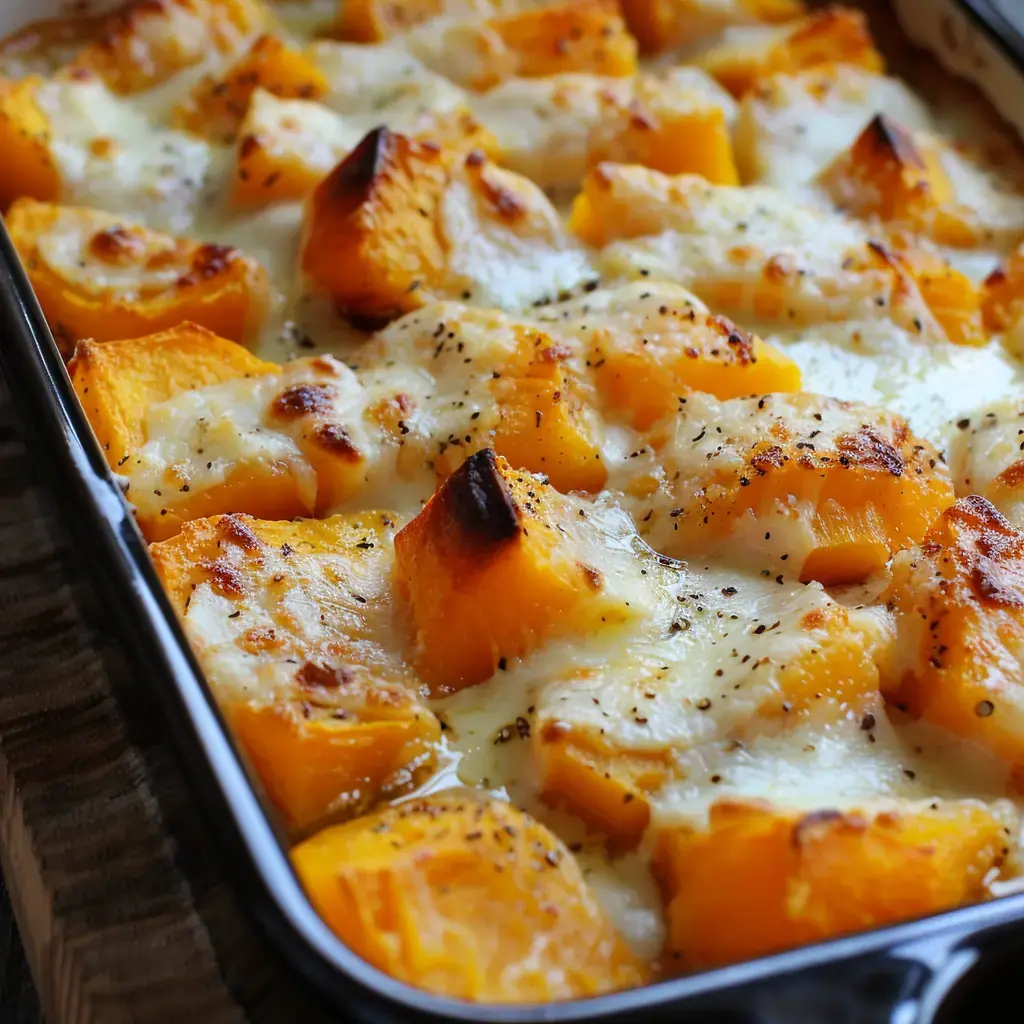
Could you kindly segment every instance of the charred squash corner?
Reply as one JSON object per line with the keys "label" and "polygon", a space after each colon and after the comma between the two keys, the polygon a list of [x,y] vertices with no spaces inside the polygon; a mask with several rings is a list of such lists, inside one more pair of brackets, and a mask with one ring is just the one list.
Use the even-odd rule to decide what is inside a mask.
{"label": "charred squash corner", "polygon": [[328,292],[343,312],[368,320],[386,320],[418,307],[443,273],[446,258],[444,241],[439,230],[440,204],[449,179],[442,150],[434,144],[417,142],[382,127],[371,132],[314,191],[307,214],[301,256],[302,269],[318,288]]}
{"label": "charred squash corner", "polygon": [[660,833],[654,853],[654,869],[661,886],[668,922],[666,961],[674,972],[701,970],[952,908],[985,897],[987,872],[1001,863],[1006,845],[1006,821],[981,802],[963,800],[934,805],[934,809],[871,812],[823,810],[804,815],[760,804],[721,802],[712,805],[707,828],[673,828]]}
{"label": "charred squash corner", "polygon": [[1020,653],[1024,635],[1024,538],[987,500],[976,495],[963,498],[944,512],[924,537],[919,548],[902,552],[893,563],[892,584],[884,597],[897,612],[899,657],[890,665],[882,686],[888,698],[915,718],[923,718],[955,734],[981,744],[1008,761],[1024,765],[1024,667]]}
{"label": "charred squash corner", "polygon": [[472,455],[440,488],[421,513],[398,534],[395,541],[398,595],[408,608],[414,630],[412,660],[434,694],[448,693],[484,681],[502,664],[528,654],[545,641],[560,635],[583,634],[593,628],[609,629],[631,618],[630,605],[598,585],[582,563],[570,533],[587,527],[572,503],[539,478],[513,468],[489,448]]}
{"label": "charred squash corner", "polygon": [[373,815],[320,833],[296,847],[292,854],[295,867],[313,903],[329,925],[353,951],[395,978],[444,995],[489,1002],[529,1002],[576,998],[636,986],[647,979],[648,970],[633,957],[601,911],[570,851],[546,828],[508,804],[467,789],[453,789],[388,808]]}

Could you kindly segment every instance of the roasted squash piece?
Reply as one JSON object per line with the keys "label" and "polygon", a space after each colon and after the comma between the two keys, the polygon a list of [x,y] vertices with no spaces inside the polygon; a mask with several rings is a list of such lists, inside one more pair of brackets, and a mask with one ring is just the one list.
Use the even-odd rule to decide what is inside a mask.
{"label": "roasted squash piece", "polygon": [[735,185],[739,180],[733,158],[729,122],[733,111],[731,101],[710,80],[693,69],[680,69],[662,76],[642,74],[622,79],[579,74],[562,74],[540,79],[514,79],[496,87],[473,106],[479,118],[495,134],[501,161],[512,170],[525,175],[545,187],[573,188],[589,167],[607,159],[648,166],[669,174],[694,173],[718,184]]}
{"label": "roasted squash piece", "polygon": [[258,87],[253,94],[238,133],[231,189],[232,202],[241,206],[253,206],[308,197],[340,159],[359,141],[360,135],[339,115],[319,103],[296,99],[280,99]]}
{"label": "roasted squash piece", "polygon": [[[488,54],[487,63],[495,67],[468,84],[479,91],[489,88],[506,77],[540,77],[567,72],[586,72],[607,76],[623,76],[635,73],[637,65],[635,40],[627,30],[617,3],[612,0],[571,0],[569,2],[497,16],[485,22],[485,32],[492,33],[500,42],[497,54]],[[507,72],[502,66],[501,57],[507,54],[510,58]]]}
{"label": "roasted squash piece", "polygon": [[203,61],[211,51],[226,55],[239,52],[267,20],[267,13],[258,0],[163,0],[155,4],[149,0],[128,0],[109,15],[99,37],[81,51],[72,68],[97,73],[111,89],[122,94],[139,92],[163,82],[179,71]]}
{"label": "roasted squash piece", "polygon": [[256,261],[231,247],[168,236],[99,210],[55,205],[22,199],[14,203],[5,217],[8,229],[55,337],[70,351],[76,341],[87,338],[98,341],[138,337],[173,327],[188,320],[236,342],[251,338],[261,325],[269,299],[269,285],[266,272]]}
{"label": "roasted squash piece", "polygon": [[493,382],[492,388],[500,417],[493,439],[494,450],[513,466],[522,467],[546,476],[554,487],[561,491],[578,490],[597,492],[604,486],[607,477],[598,442],[600,424],[587,405],[573,374],[564,364],[566,351],[547,338],[531,362],[518,374],[503,374]]}
{"label": "roasted squash piece", "polygon": [[1011,822],[979,801],[961,800],[889,810],[791,812],[763,804],[721,801],[712,805],[707,828],[663,829],[655,845],[654,866],[662,887],[668,920],[667,961],[673,970],[700,970],[854,932],[951,909],[986,896],[986,874],[1004,860]]}
{"label": "roasted squash piece", "polygon": [[350,369],[330,356],[293,361],[283,368],[254,359],[245,350],[192,324],[145,338],[104,343],[80,342],[70,368],[74,384],[112,468],[128,480],[127,494],[143,532],[151,541],[173,536],[186,521],[237,509],[268,518],[287,518],[316,512],[322,515],[363,486],[365,452],[370,442],[362,425],[361,386]]}
{"label": "roasted squash piece", "polygon": [[704,550],[716,541],[736,552],[754,552],[789,575],[830,584],[860,582],[885,565],[893,553],[919,542],[937,515],[955,500],[948,470],[931,444],[911,433],[903,418],[882,410],[805,393],[734,399],[719,403],[704,395],[690,395],[676,426],[674,439],[659,455],[670,489],[664,500],[672,511],[660,507],[647,523],[657,549],[676,555]]}
{"label": "roasted squash piece", "polygon": [[630,30],[636,37],[643,53],[658,53],[668,48],[690,45],[731,25],[744,25],[788,22],[805,14],[805,8],[801,0],[622,0],[622,10]]}
{"label": "roasted squash piece", "polygon": [[571,853],[548,829],[510,805],[470,789],[454,789],[406,802],[315,835],[292,850],[293,862],[314,906],[343,941],[365,960],[399,980],[436,993],[478,1001],[528,1003],[581,997],[643,984],[649,970],[632,955],[600,909]]}
{"label": "roasted squash piece", "polygon": [[491,164],[485,154],[475,149],[465,154],[379,128],[371,133],[317,188],[307,210],[301,257],[302,268],[315,287],[328,293],[341,311],[367,321],[385,321],[440,297],[459,297],[506,308],[519,308],[551,293],[575,286],[591,274],[585,255],[572,242],[552,204],[535,184]]}
{"label": "roasted squash piece", "polygon": [[627,30],[615,0],[557,0],[553,4],[508,12],[498,11],[493,18],[452,21],[448,19],[416,28],[403,37],[404,46],[427,66],[463,87],[482,92],[513,78],[534,78],[571,72],[584,72],[613,77],[632,75],[637,71],[636,42]]}
{"label": "roasted squash piece", "polygon": [[469,18],[530,9],[538,5],[535,0],[448,0],[342,0],[336,31],[338,38],[360,43],[379,42],[407,32],[411,29],[444,15],[460,16]]}
{"label": "roasted squash piece", "polygon": [[448,181],[443,152],[437,145],[419,143],[383,129],[371,133],[317,188],[311,200],[302,247],[302,269],[345,310],[359,316],[385,319],[423,304],[418,293],[434,291],[443,279],[446,257],[444,241],[438,229],[440,207]]}
{"label": "roasted squash piece", "polygon": [[903,552],[894,560],[891,585],[885,596],[898,615],[898,652],[882,682],[888,698],[916,718],[921,718],[987,747],[1004,760],[1024,764],[1024,667],[1021,656],[1024,633],[1024,537],[984,498],[974,495],[961,499],[941,515],[916,549]]}
{"label": "roasted squash piece", "polygon": [[274,96],[284,99],[316,100],[328,90],[328,83],[323,74],[305,54],[288,46],[279,38],[264,34],[257,39],[245,56],[221,76],[208,75],[194,87],[188,99],[177,112],[177,118],[186,128],[215,140],[229,141],[235,138],[256,88],[262,89]]}
{"label": "roasted squash piece", "polygon": [[979,316],[979,296],[968,280],[928,253],[902,250],[879,244],[862,225],[838,215],[831,216],[769,188],[715,186],[694,175],[667,176],[643,167],[601,163],[587,175],[572,208],[570,227],[585,242],[603,248],[600,265],[606,274],[662,278],[690,287],[711,306],[729,315],[787,324],[887,318],[924,337],[959,340],[973,339]]}
{"label": "roasted squash piece", "polygon": [[[303,830],[326,817],[351,816],[367,810],[381,798],[404,793],[432,767],[441,729],[435,717],[414,698],[416,679],[389,645],[395,636],[390,588],[392,517],[378,512],[316,520],[271,523],[233,514],[186,523],[179,535],[150,548],[158,572],[233,731],[290,830]],[[294,607],[308,609],[297,617]]]}
{"label": "roasted squash piece", "polygon": [[948,448],[948,456],[956,490],[959,496],[979,495],[987,499],[1018,529],[1024,529],[1024,453],[1021,448],[1024,425],[1024,404],[1008,401],[978,410],[974,415],[957,420],[957,432]]}
{"label": "roasted squash piece", "polygon": [[43,79],[38,76],[28,76],[24,79],[13,81],[0,79],[0,150],[4,155],[3,166],[0,170],[0,210],[5,210],[17,197],[28,196],[45,201],[58,199],[61,193],[61,180],[50,151],[50,125],[48,119],[36,102],[36,92]]}
{"label": "roasted squash piece", "polygon": [[[601,547],[601,535],[578,512],[578,506],[533,475],[513,469],[489,448],[474,453],[448,478],[421,513],[396,536],[395,547],[399,597],[408,608],[414,626],[413,662],[435,694],[449,693],[485,680],[502,664],[528,654],[547,638],[585,633],[598,627],[606,631],[633,619],[639,610],[610,588],[603,572],[588,561]],[[633,561],[629,552],[619,552],[626,561]]]}
{"label": "roasted squash piece", "polygon": [[878,217],[886,221],[903,221],[919,225],[929,211],[953,200],[952,186],[935,151],[915,138],[907,129],[883,113],[878,113],[849,147],[822,172],[819,180],[836,204],[860,217]]}
{"label": "roasted squash piece", "polygon": [[245,349],[197,325],[183,324],[153,336],[101,344],[89,341],[79,343],[68,369],[75,389],[112,469],[122,465],[125,454],[145,442],[144,419],[150,407],[182,392],[235,379],[277,373],[278,365],[261,360]]}
{"label": "roasted squash piece", "polygon": [[[258,88],[252,98],[236,142],[234,175],[231,188],[232,201],[239,206],[255,206],[307,197],[345,155],[355,148],[363,137],[365,119],[344,117],[323,105],[312,101],[279,99]],[[476,120],[466,107],[418,115],[410,125],[411,137],[428,144],[444,145],[454,150],[468,151],[477,148],[489,153],[496,147],[493,138]]]}
{"label": "roasted squash piece", "polygon": [[775,73],[792,74],[816,66],[841,64],[856,65],[877,73],[884,72],[884,60],[875,47],[863,12],[837,7],[813,12],[804,19],[777,27],[766,27],[759,35],[746,28],[738,30],[735,40],[727,30],[724,40],[698,56],[696,64],[712,75],[734,96],[741,97],[755,85],[759,79]]}
{"label": "roasted squash piece", "polygon": [[724,318],[693,307],[661,305],[656,314],[645,319],[641,333],[620,332],[614,327],[594,330],[589,337],[594,347],[590,358],[602,398],[612,408],[623,413],[637,430],[647,430],[658,420],[679,410],[682,398],[691,390],[710,393],[722,399],[774,392],[800,391],[801,377],[799,366],[782,352]]}
{"label": "roasted squash piece", "polygon": [[[649,822],[651,803],[665,800],[666,786],[711,774],[700,763],[709,744],[740,748],[763,729],[783,737],[812,715],[825,730],[878,706],[879,661],[887,654],[893,638],[889,622],[875,610],[846,608],[834,602],[820,586],[740,576],[726,589],[720,581],[692,571],[672,608],[661,640],[652,646],[607,653],[601,664],[585,663],[547,682],[536,703],[531,735],[541,793],[549,803],[568,810],[605,838],[614,852],[635,848]],[[655,579],[664,571],[652,557],[646,579]]]}

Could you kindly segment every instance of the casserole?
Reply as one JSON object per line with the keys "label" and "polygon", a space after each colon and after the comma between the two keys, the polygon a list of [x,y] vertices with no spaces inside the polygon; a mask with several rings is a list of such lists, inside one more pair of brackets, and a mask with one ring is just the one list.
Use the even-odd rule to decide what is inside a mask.
{"label": "casserole", "polygon": [[[620,996],[610,997],[605,1001],[584,1006],[551,1007],[543,1011],[547,1015],[558,1015],[563,1013],[570,1016],[576,1013],[585,1012],[595,1013],[612,1012],[617,1008],[624,1009],[628,1006],[641,1006],[654,997],[654,993],[660,993],[659,999],[669,990],[667,986],[652,991],[635,994],[631,997],[632,1002]],[[209,705],[204,713],[198,705],[193,705],[192,709],[197,717],[183,731],[183,736],[194,735],[195,730],[215,729],[215,719],[211,717]],[[990,921],[1001,920],[1001,914],[1010,912],[1005,908],[1012,906],[1012,898],[1003,903],[988,905],[975,910],[974,915],[984,920],[987,914]],[[840,943],[832,949],[852,951],[869,949],[872,936],[862,936],[857,939],[843,940],[847,944]],[[336,949],[336,945],[325,935],[322,927],[309,919],[308,908],[300,912],[305,915],[304,922],[311,930],[314,937],[320,936],[317,941],[330,945],[324,948]],[[715,974],[708,974],[686,980],[691,990],[700,990],[714,984]],[[136,567],[142,566],[142,562],[138,561],[139,550],[137,540],[129,529],[126,533],[122,530],[119,540],[130,547],[136,557]],[[225,780],[220,785],[228,787],[240,782],[237,762],[232,769],[230,760],[225,765]],[[889,937],[903,935],[909,943],[911,937],[926,934],[919,930],[923,925],[908,925],[902,930],[898,929]],[[744,968],[737,968],[732,971],[732,977],[736,979],[750,979],[756,977],[757,965],[749,965]],[[59,457],[81,458],[83,449],[72,447],[71,451],[57,447],[53,454]],[[181,682],[181,688],[173,692],[179,695],[194,700],[198,696],[194,690],[188,688],[194,684],[194,676],[192,683]],[[367,308],[361,308],[357,310],[361,315],[378,316],[390,307],[377,305]],[[203,738],[207,744],[221,744],[223,749],[223,735],[219,740],[215,738],[219,734],[212,732],[204,733]],[[436,1005],[439,1011],[443,1008],[427,998],[417,997],[417,1005],[428,1010]],[[102,486],[110,504],[110,496],[116,493],[110,486],[109,479],[104,476]],[[262,864],[273,866],[274,854],[271,850],[267,849],[261,852],[260,856],[267,855]],[[81,414],[72,412],[69,406],[64,413],[69,416],[73,416],[81,427]],[[815,950],[806,950],[803,955],[804,963],[814,959]],[[50,352],[49,364],[57,378],[61,377],[53,362],[53,356]],[[259,826],[247,820],[245,827],[251,829],[265,829],[265,825]],[[184,678],[180,674],[190,668],[190,664],[179,665],[179,679]],[[19,356],[12,350],[7,358],[15,363]],[[292,885],[291,891],[295,896],[294,881],[287,882],[282,878],[281,885]],[[106,552],[113,560],[111,564],[119,564],[115,552]],[[776,965],[785,965],[787,961],[785,956],[776,960]],[[149,569],[141,569],[148,574],[145,578],[152,582],[152,575]],[[303,904],[294,903],[292,912],[296,913]],[[158,603],[156,607],[166,612],[166,605]],[[958,915],[953,915],[945,922],[956,921]],[[801,961],[792,958],[788,961],[791,965]],[[124,524],[123,510],[118,513],[121,517],[120,522]],[[386,302],[394,302],[394,297],[388,296]],[[531,1011],[522,1011],[527,1017],[531,1016]],[[162,629],[170,628],[165,620]],[[278,858],[277,865],[278,871],[282,866]],[[38,314],[35,323],[39,329]],[[455,1013],[455,1009],[449,1009],[448,1013]],[[151,592],[148,600],[154,600]],[[268,835],[264,834],[263,839],[269,839]],[[507,1011],[515,1014],[521,1011]],[[909,947],[905,952],[913,952]],[[165,649],[161,656],[167,655]],[[351,956],[347,962],[352,963]],[[246,799],[243,795],[238,799]],[[364,973],[366,968],[360,968]],[[103,535],[109,538],[109,534]],[[154,652],[150,651],[150,657]],[[307,961],[307,967],[311,966]],[[542,1011],[532,1011],[537,1013]]]}

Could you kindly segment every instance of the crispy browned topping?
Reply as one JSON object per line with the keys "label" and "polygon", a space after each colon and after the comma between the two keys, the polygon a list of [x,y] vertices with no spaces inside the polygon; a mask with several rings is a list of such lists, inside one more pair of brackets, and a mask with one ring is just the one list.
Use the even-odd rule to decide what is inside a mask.
{"label": "crispy browned topping", "polygon": [[447,481],[443,489],[444,498],[467,540],[482,545],[494,545],[509,541],[518,536],[521,529],[517,508],[506,483],[498,469],[493,449],[486,448],[472,454]]}
{"label": "crispy browned topping", "polygon": [[298,384],[285,389],[272,403],[271,412],[278,417],[292,419],[311,414],[327,412],[331,407],[333,391],[327,384]]}

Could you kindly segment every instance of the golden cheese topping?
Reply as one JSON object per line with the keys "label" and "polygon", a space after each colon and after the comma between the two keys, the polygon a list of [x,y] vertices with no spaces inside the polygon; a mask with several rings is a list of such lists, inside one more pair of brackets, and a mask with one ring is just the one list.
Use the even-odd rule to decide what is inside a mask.
{"label": "golden cheese topping", "polygon": [[226,0],[129,1],[96,41],[0,48],[0,206],[44,311],[69,360],[71,380],[232,732],[282,825],[309,897],[338,936],[372,964],[429,991],[499,1002],[580,998],[985,900],[1019,883],[1024,522],[1022,384],[1024,198],[1015,147],[978,107],[952,110],[886,68],[862,13],[842,8],[808,12],[794,0],[352,0],[342,5]]}

